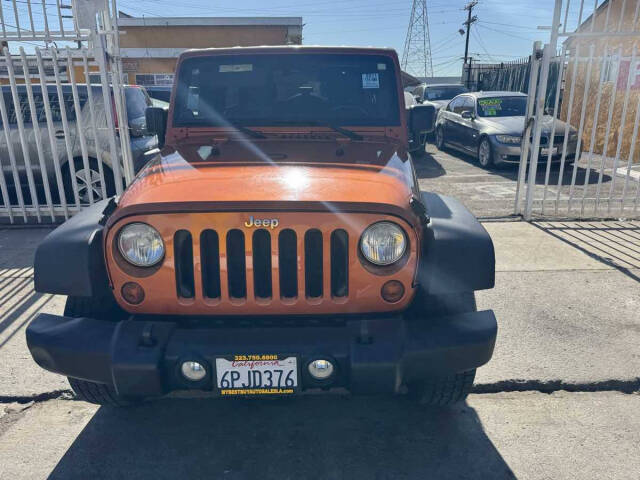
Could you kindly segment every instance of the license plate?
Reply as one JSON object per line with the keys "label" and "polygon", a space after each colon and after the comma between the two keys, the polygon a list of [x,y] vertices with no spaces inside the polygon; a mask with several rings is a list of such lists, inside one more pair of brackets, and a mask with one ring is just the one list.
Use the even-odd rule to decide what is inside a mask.
{"label": "license plate", "polygon": [[298,385],[297,357],[293,356],[287,356],[271,354],[264,355],[237,355],[216,358],[216,366],[217,386],[221,395],[284,395],[296,393]]}
{"label": "license plate", "polygon": [[[549,155],[550,148],[542,148],[541,150],[541,154],[544,155]],[[553,147],[551,150],[551,155],[557,155],[558,148],[557,147]]]}

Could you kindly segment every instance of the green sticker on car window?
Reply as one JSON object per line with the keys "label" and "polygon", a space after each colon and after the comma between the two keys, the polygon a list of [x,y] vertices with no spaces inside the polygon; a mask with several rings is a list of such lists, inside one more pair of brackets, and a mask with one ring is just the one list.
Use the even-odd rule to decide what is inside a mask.
{"label": "green sticker on car window", "polygon": [[501,109],[502,111],[502,104],[503,98],[486,98],[484,99],[479,99],[478,103],[483,112],[483,116],[496,116]]}

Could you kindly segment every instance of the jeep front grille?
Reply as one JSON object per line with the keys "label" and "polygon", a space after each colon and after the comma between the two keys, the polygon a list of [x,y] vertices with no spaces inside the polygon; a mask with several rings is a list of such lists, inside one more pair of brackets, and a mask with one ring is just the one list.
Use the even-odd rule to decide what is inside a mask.
{"label": "jeep front grille", "polygon": [[[195,282],[200,280],[204,299],[219,300],[225,290],[230,301],[245,300],[249,291],[257,301],[268,301],[274,298],[274,292],[283,302],[294,300],[303,295],[310,300],[322,299],[326,294],[338,300],[348,296],[349,282],[348,233],[342,229],[334,229],[326,239],[320,230],[313,228],[300,233],[288,228],[278,232],[261,229],[246,233],[237,229],[229,230],[222,239],[216,230],[206,229],[200,235],[200,278],[195,279],[194,268],[193,241],[191,232],[179,229],[174,236],[175,272],[176,293],[179,298],[190,299],[195,298]],[[329,267],[326,272],[324,263],[325,242],[328,242]],[[298,261],[304,265],[302,283],[298,277]],[[325,279],[329,277],[330,292],[324,291]],[[226,253],[221,255],[221,242]],[[221,267],[226,264],[226,275]],[[273,264],[278,267],[274,273]]]}
{"label": "jeep front grille", "polygon": [[[317,315],[397,311],[406,308],[413,295],[418,254],[418,239],[412,227],[397,216],[374,213],[343,213],[307,211],[302,212],[185,212],[162,214],[151,213],[126,217],[109,229],[106,252],[110,278],[117,301],[127,311],[134,314],[147,314],[193,316]],[[362,232],[371,224],[382,220],[392,221],[401,225],[407,234],[409,245],[406,261],[396,269],[375,269],[360,257],[358,244]],[[124,225],[132,222],[144,222],[156,228],[164,240],[166,251],[164,260],[152,268],[145,270],[130,267],[118,257],[117,234]],[[407,292],[400,302],[386,303],[380,293],[383,286],[389,280],[401,281]],[[145,299],[138,305],[127,304],[121,295],[121,289],[127,282],[136,282],[144,289]],[[279,224],[273,228],[247,226],[246,221],[250,218],[277,218]]]}

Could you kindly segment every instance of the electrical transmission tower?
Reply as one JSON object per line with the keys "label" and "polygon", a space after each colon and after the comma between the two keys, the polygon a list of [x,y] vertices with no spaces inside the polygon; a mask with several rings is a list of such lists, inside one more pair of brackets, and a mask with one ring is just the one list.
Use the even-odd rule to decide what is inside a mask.
{"label": "electrical transmission tower", "polygon": [[427,4],[427,0],[413,0],[412,10],[403,52],[402,61],[402,68],[408,73],[417,77],[429,77],[433,76],[433,70],[428,21]]}

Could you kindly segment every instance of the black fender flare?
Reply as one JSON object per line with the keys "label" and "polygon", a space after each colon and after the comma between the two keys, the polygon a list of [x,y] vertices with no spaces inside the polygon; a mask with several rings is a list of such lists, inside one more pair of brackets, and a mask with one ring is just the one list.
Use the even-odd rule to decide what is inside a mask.
{"label": "black fender flare", "polygon": [[420,196],[430,220],[423,230],[423,238],[418,275],[418,282],[422,291],[430,295],[442,295],[454,293],[474,291],[493,288],[495,283],[495,255],[493,243],[488,233],[472,213],[460,202],[455,198],[428,192],[423,192]]}
{"label": "black fender flare", "polygon": [[85,208],[51,232],[40,244],[36,250],[34,264],[34,282],[36,291],[42,293],[89,297],[100,297],[111,294],[105,263],[103,249],[103,237],[105,209],[109,209],[113,199],[105,199]]}

